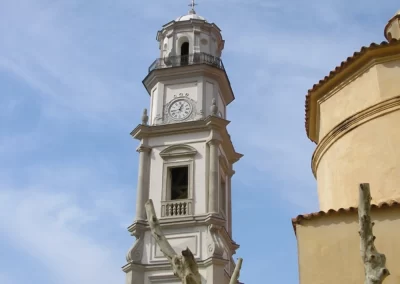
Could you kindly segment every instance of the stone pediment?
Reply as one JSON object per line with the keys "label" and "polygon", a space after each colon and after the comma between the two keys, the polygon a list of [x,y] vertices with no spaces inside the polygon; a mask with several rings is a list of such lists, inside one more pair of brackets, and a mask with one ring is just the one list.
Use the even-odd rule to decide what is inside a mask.
{"label": "stone pediment", "polygon": [[197,154],[197,150],[194,148],[188,145],[173,145],[166,148],[160,152],[160,156],[164,159],[173,157],[190,156],[192,157],[196,155]]}

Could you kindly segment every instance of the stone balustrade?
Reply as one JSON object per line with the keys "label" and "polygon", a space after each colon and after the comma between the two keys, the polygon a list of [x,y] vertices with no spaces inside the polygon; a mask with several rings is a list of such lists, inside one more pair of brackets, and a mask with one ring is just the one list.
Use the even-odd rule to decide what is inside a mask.
{"label": "stone balustrade", "polygon": [[192,210],[193,206],[192,208],[193,201],[189,199],[185,199],[181,200],[163,201],[162,202],[161,213],[161,217],[175,217],[192,215],[193,214]]}

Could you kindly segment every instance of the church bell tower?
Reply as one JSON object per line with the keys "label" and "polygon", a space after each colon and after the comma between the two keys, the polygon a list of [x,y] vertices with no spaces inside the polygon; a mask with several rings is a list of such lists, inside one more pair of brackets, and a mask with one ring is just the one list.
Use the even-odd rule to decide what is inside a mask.
{"label": "church bell tower", "polygon": [[243,156],[236,152],[227,130],[227,107],[235,98],[221,58],[224,42],[220,30],[217,25],[196,14],[193,2],[189,13],[165,24],[157,34],[160,52],[157,59],[151,64],[143,83],[150,97],[149,113],[145,110],[142,117],[142,121],[131,133],[132,137],[139,140],[139,163],[135,220],[128,230],[137,239],[126,255],[127,264],[122,268],[126,275],[126,284],[180,283],[179,279],[174,276],[170,265],[151,235],[147,220],[144,204],[148,199],[152,199],[163,231],[175,251],[179,252],[189,247],[197,261],[203,284],[228,284],[235,265],[232,257],[239,246],[232,238],[231,179],[234,173],[233,164]]}

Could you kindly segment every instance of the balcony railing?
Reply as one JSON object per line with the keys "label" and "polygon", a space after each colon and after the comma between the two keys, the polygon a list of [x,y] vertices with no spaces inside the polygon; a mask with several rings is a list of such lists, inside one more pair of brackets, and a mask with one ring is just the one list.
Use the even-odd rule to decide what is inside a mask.
{"label": "balcony railing", "polygon": [[164,201],[162,201],[161,216],[162,217],[175,217],[192,215],[192,200],[186,199],[182,200]]}
{"label": "balcony railing", "polygon": [[150,66],[148,70],[150,74],[150,72],[156,69],[159,69],[175,67],[202,64],[206,64],[220,69],[225,70],[221,59],[218,57],[213,56],[209,54],[203,53],[195,53],[193,54],[178,56],[171,56],[163,58],[156,59]]}

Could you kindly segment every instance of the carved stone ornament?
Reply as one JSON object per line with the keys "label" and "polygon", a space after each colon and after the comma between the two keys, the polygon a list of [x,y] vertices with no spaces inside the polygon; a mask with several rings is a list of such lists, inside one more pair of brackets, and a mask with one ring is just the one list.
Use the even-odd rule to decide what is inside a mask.
{"label": "carved stone ornament", "polygon": [[208,226],[207,247],[207,252],[209,257],[214,257],[214,256],[218,257],[222,257],[222,256],[224,252],[224,248],[223,243],[219,234],[219,232],[222,228],[223,227],[219,226],[212,224]]}
{"label": "carved stone ornament", "polygon": [[143,111],[142,118],[141,117],[142,123],[142,125],[147,125],[148,121],[148,117],[149,118],[147,114],[147,110],[146,107]]}
{"label": "carved stone ornament", "polygon": [[204,38],[200,40],[201,44],[203,45],[207,45],[208,43],[207,39]]}
{"label": "carved stone ornament", "polygon": [[[196,115],[197,111],[196,110],[196,101],[190,98],[188,93],[184,94],[185,93],[181,93],[178,95],[164,106],[164,111],[163,109],[164,117],[163,122],[164,124],[178,122],[189,121],[194,119]],[[191,113],[185,119],[179,120],[175,119],[171,116],[169,112],[170,106],[179,100],[183,100],[188,103],[191,107]]]}
{"label": "carved stone ornament", "polygon": [[126,259],[128,263],[132,262],[137,263],[141,263],[142,255],[143,257],[144,241],[144,234],[143,232],[136,236],[136,240],[134,244],[129,250],[126,256]]}
{"label": "carved stone ornament", "polygon": [[195,120],[200,120],[204,118],[204,113],[202,109],[201,109],[196,113]]}
{"label": "carved stone ornament", "polygon": [[163,124],[162,114],[161,116],[161,114],[157,114],[153,122],[153,125],[158,125]]}
{"label": "carved stone ornament", "polygon": [[212,105],[210,107],[210,112],[212,116],[216,116],[218,111],[218,108],[216,104],[216,100],[214,97],[212,100]]}

